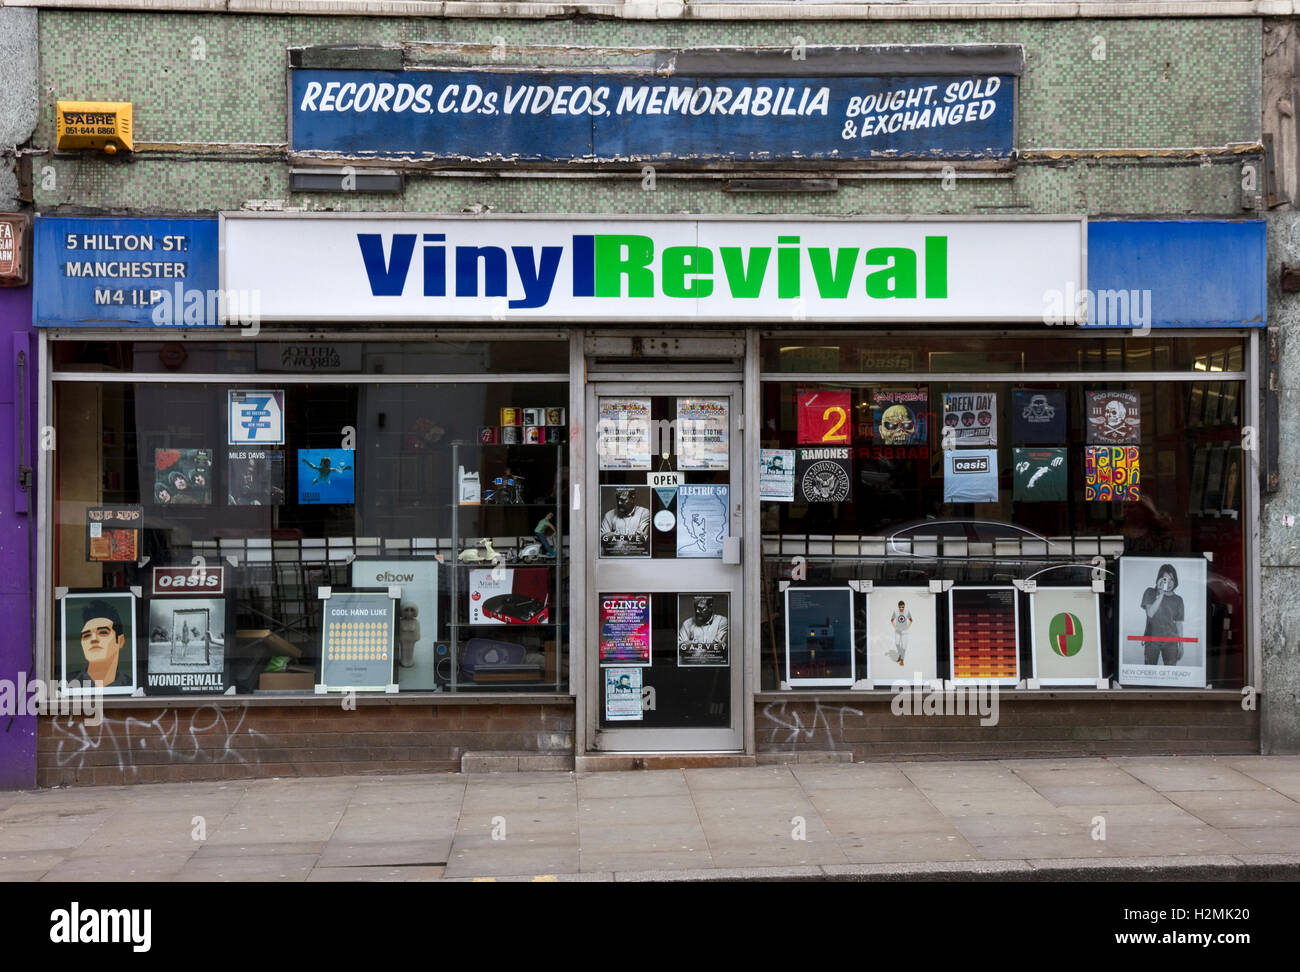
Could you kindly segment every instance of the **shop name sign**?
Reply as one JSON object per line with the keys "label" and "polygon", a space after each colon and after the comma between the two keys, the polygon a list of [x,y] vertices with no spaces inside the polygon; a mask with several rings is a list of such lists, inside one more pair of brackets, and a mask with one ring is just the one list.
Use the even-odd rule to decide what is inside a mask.
{"label": "shop name sign", "polygon": [[284,217],[228,214],[222,218],[222,288],[259,293],[262,321],[597,320],[762,320],[767,321],[1042,320],[1044,293],[1083,287],[1084,224],[1081,219],[912,221],[615,220]]}
{"label": "shop name sign", "polygon": [[651,73],[582,73],[420,70],[395,71],[297,70],[292,72],[291,143],[294,153],[333,157],[494,162],[640,162],[666,160],[689,167],[692,163],[905,160],[1000,160],[1013,153],[1015,79],[1013,75],[808,77],[795,75],[762,77],[664,76]]}

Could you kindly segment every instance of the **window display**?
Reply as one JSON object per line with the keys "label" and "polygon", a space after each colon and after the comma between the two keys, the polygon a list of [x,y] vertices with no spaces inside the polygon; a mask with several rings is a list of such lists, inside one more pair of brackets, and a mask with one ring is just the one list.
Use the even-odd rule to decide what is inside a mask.
{"label": "window display", "polygon": [[[1245,535],[1240,521],[1245,466],[1241,451],[1244,350],[1241,338],[1153,334],[1146,338],[1102,336],[934,337],[918,346],[914,335],[768,337],[763,342],[760,492],[763,537],[762,643],[781,663],[759,665],[765,691],[786,681],[784,657],[806,649],[807,631],[794,646],[781,584],[813,587],[866,581],[865,640],[854,662],[879,688],[894,677],[998,679],[1009,686],[1038,670],[1041,683],[1094,689],[1102,678],[1133,685],[1245,686]],[[1141,601],[1162,563],[1175,567],[1182,591],[1199,586],[1200,628],[1173,635],[1150,634]],[[853,410],[850,440],[842,446],[806,446],[808,394],[848,396]],[[1172,650],[1148,663],[1141,647],[1153,637],[1185,637],[1184,656],[1174,664]],[[805,482],[816,450],[843,449],[825,483]],[[965,603],[971,589],[994,587],[1004,617]],[[1137,556],[1157,560],[1142,583],[1121,580],[1121,565]],[[781,491],[775,460],[794,451],[797,469],[792,493]],[[1047,603],[1073,587],[1083,592],[1074,608]],[[1012,584],[1032,579],[1038,593],[1022,596]],[[953,586],[946,596],[929,595],[933,583]],[[1147,372],[1135,381],[1105,372]],[[1184,560],[1209,573],[1184,575]]]}
{"label": "window display", "polygon": [[[567,533],[560,501],[567,491],[567,381],[492,375],[489,380],[368,381],[365,374],[405,370],[398,342],[332,342],[341,369],[357,375],[322,381],[293,374],[296,357],[223,342],[194,343],[182,359],[155,343],[53,342],[53,352],[65,369],[54,374],[52,412],[61,449],[54,456],[54,587],[79,592],[59,599],[53,616],[56,674],[65,678],[100,672],[63,633],[65,624],[81,629],[82,591],[101,592],[127,631],[109,685],[116,691],[167,695],[314,691],[316,685],[408,691],[563,691],[567,685]],[[331,611],[366,590],[398,595],[387,607],[389,634],[332,629]],[[503,419],[545,429],[544,443],[480,443],[479,430]],[[472,603],[471,573],[498,564],[518,583]],[[130,381],[79,374],[80,353],[98,355],[106,372],[124,358],[135,362]],[[455,348],[478,361],[480,376],[491,359],[513,360],[496,345],[460,343]],[[181,384],[157,375],[179,360],[187,371],[206,361],[213,373]],[[195,569],[220,583],[218,589],[150,586],[188,576]],[[545,341],[522,341],[540,362],[568,362]],[[429,341],[405,356],[451,362]],[[255,386],[262,365],[276,376],[274,388]],[[151,592],[142,606],[127,602],[134,588]],[[177,565],[152,579],[156,566]]]}

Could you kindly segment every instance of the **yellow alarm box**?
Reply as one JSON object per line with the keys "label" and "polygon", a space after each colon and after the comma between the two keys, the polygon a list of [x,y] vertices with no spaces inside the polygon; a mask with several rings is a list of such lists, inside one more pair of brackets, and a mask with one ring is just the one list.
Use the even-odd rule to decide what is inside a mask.
{"label": "yellow alarm box", "polygon": [[56,146],[58,150],[97,149],[113,155],[119,150],[133,151],[132,120],[132,102],[57,101],[56,105],[57,125],[57,137]]}

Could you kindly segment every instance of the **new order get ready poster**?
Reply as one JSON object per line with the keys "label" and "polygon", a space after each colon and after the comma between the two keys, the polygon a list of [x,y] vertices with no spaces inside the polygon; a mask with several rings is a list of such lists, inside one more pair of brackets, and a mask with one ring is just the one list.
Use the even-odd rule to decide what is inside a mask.
{"label": "new order get ready poster", "polygon": [[1139,448],[1135,446],[1085,446],[1084,468],[1085,480],[1085,502],[1137,502],[1140,498],[1140,473]]}
{"label": "new order get ready poster", "polygon": [[852,686],[855,680],[856,666],[853,590],[847,586],[815,588],[792,586],[785,590],[786,642],[786,682],[792,685],[825,686]]}
{"label": "new order get ready poster", "polygon": [[353,588],[376,589],[399,587],[400,593],[397,609],[397,683],[404,689],[434,690],[435,685],[436,645],[439,630],[438,615],[438,562],[433,559],[374,559],[358,558],[351,562],[350,584]]}
{"label": "new order get ready poster", "polygon": [[1204,558],[1126,557],[1119,559],[1119,681],[1126,685],[1193,687],[1204,688],[1206,684],[1207,625],[1206,621],[1208,565]]}
{"label": "new order get ready poster", "polygon": [[675,446],[677,458],[677,469],[683,471],[719,471],[729,469],[729,400],[725,398],[684,398],[677,398],[677,416],[675,426]]}
{"label": "new order get ready poster", "polygon": [[998,498],[997,450],[951,450],[944,453],[944,502],[996,502]]}
{"label": "new order get ready poster", "polygon": [[911,587],[875,587],[867,597],[868,677],[877,682],[891,682],[897,679],[931,681],[937,677],[937,596],[924,586]]}
{"label": "new order get ready poster", "polygon": [[601,557],[640,558],[650,556],[651,486],[603,485],[600,489],[600,509],[601,519],[599,528],[600,552]]}
{"label": "new order get ready poster", "polygon": [[950,671],[952,679],[960,683],[1014,685],[1019,681],[1019,652],[1017,594],[1015,587],[954,587],[949,590]]}
{"label": "new order get ready poster", "polygon": [[995,393],[955,392],[944,394],[944,429],[942,435],[942,442],[945,449],[957,447],[984,447],[997,445],[997,397]]}
{"label": "new order get ready poster", "polygon": [[599,401],[599,416],[597,428],[597,455],[600,470],[649,470],[651,466],[650,421],[651,402],[649,398],[622,399],[602,397]]}
{"label": "new order get ready poster", "polygon": [[544,567],[477,569],[469,571],[469,624],[541,625],[549,622],[549,569]]}
{"label": "new order get ready poster", "polygon": [[677,667],[725,667],[729,665],[729,594],[696,593],[677,595]]}
{"label": "new order get ready poster", "polygon": [[800,389],[797,393],[797,421],[798,443],[810,445],[849,445],[852,433],[852,392],[845,390],[820,390]]}
{"label": "new order get ready poster", "polygon": [[1091,444],[1140,444],[1140,397],[1136,392],[1122,391],[1086,392],[1087,442]]}
{"label": "new order get ready poster", "polygon": [[1014,391],[1012,395],[1012,437],[1014,445],[1052,445],[1066,442],[1068,422],[1066,395],[1065,391],[1027,389]]}
{"label": "new order get ready poster", "polygon": [[1063,447],[1046,448],[1013,448],[1013,499],[1018,502],[1059,501],[1067,499],[1068,487],[1068,473],[1067,449]]}
{"label": "new order get ready poster", "polygon": [[144,686],[146,694],[223,693],[228,686],[225,676],[225,649],[227,637],[226,600],[220,597],[154,597],[149,601],[147,673]]}
{"label": "new order get ready poster", "polygon": [[260,506],[283,505],[285,501],[284,484],[284,453],[280,450],[242,448],[229,450],[227,464],[227,504],[233,506]]}
{"label": "new order get ready poster", "polygon": [[804,502],[812,503],[833,502],[849,502],[852,498],[852,467],[849,447],[801,447],[796,450],[796,467],[797,497]]}
{"label": "new order get ready poster", "polygon": [[299,449],[298,454],[298,502],[304,505],[350,504],[355,503],[355,451],[340,449]]}
{"label": "new order get ready poster", "polygon": [[63,681],[61,692],[68,695],[85,695],[97,693],[130,695],[136,690],[136,596],[133,592],[103,591],[69,591],[59,598],[58,610]]}
{"label": "new order get ready poster", "polygon": [[641,668],[604,668],[606,710],[605,715],[606,721],[641,721],[643,717],[642,696],[642,672]]}
{"label": "new order get ready poster", "polygon": [[651,665],[650,611],[650,594],[621,594],[601,594],[599,604],[600,622],[599,665]]}
{"label": "new order get ready poster", "polygon": [[702,558],[721,559],[723,540],[729,533],[729,485],[682,485],[677,491],[678,517],[676,538],[678,558]]}
{"label": "new order get ready poster", "polygon": [[1099,596],[1088,587],[1040,587],[1029,595],[1034,678],[1044,685],[1094,685],[1102,675]]}
{"label": "new order get ready poster", "polygon": [[140,558],[140,542],[143,523],[143,506],[123,506],[119,507],[92,507],[87,509],[87,536],[86,559],[92,562],[137,562]]}
{"label": "new order get ready poster", "polygon": [[154,480],[152,488],[153,499],[158,505],[211,504],[211,478],[213,462],[213,453],[211,449],[183,449],[157,448],[154,454]]}
{"label": "new order get ready poster", "polygon": [[228,445],[283,445],[285,441],[284,406],[284,390],[235,390],[228,390]]}
{"label": "new order get ready poster", "polygon": [[393,682],[393,648],[395,631],[396,603],[387,592],[336,592],[323,601],[321,660],[321,682],[328,691],[367,690],[382,691]]}
{"label": "new order get ready poster", "polygon": [[759,486],[761,502],[792,502],[794,498],[795,450],[760,449]]}

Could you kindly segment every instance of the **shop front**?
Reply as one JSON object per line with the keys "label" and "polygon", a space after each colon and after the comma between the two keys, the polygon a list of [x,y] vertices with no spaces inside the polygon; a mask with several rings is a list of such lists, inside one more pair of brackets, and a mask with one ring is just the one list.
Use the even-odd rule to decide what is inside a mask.
{"label": "shop front", "polygon": [[[1260,686],[1257,613],[1257,330],[1263,318],[1263,233],[1258,222],[1093,223],[1078,217],[983,219],[469,217],[232,213],[207,220],[38,220],[36,322],[44,328],[42,412],[58,446],[44,456],[40,623],[44,672],[69,695],[103,690],[111,739],[67,716],[47,721],[38,765],[43,783],[498,766],[591,768],[689,762],[1106,752],[1257,751],[1258,721],[1242,690]],[[137,743],[176,724],[185,752]],[[1226,246],[1239,255],[1230,273],[1214,262]]]}

